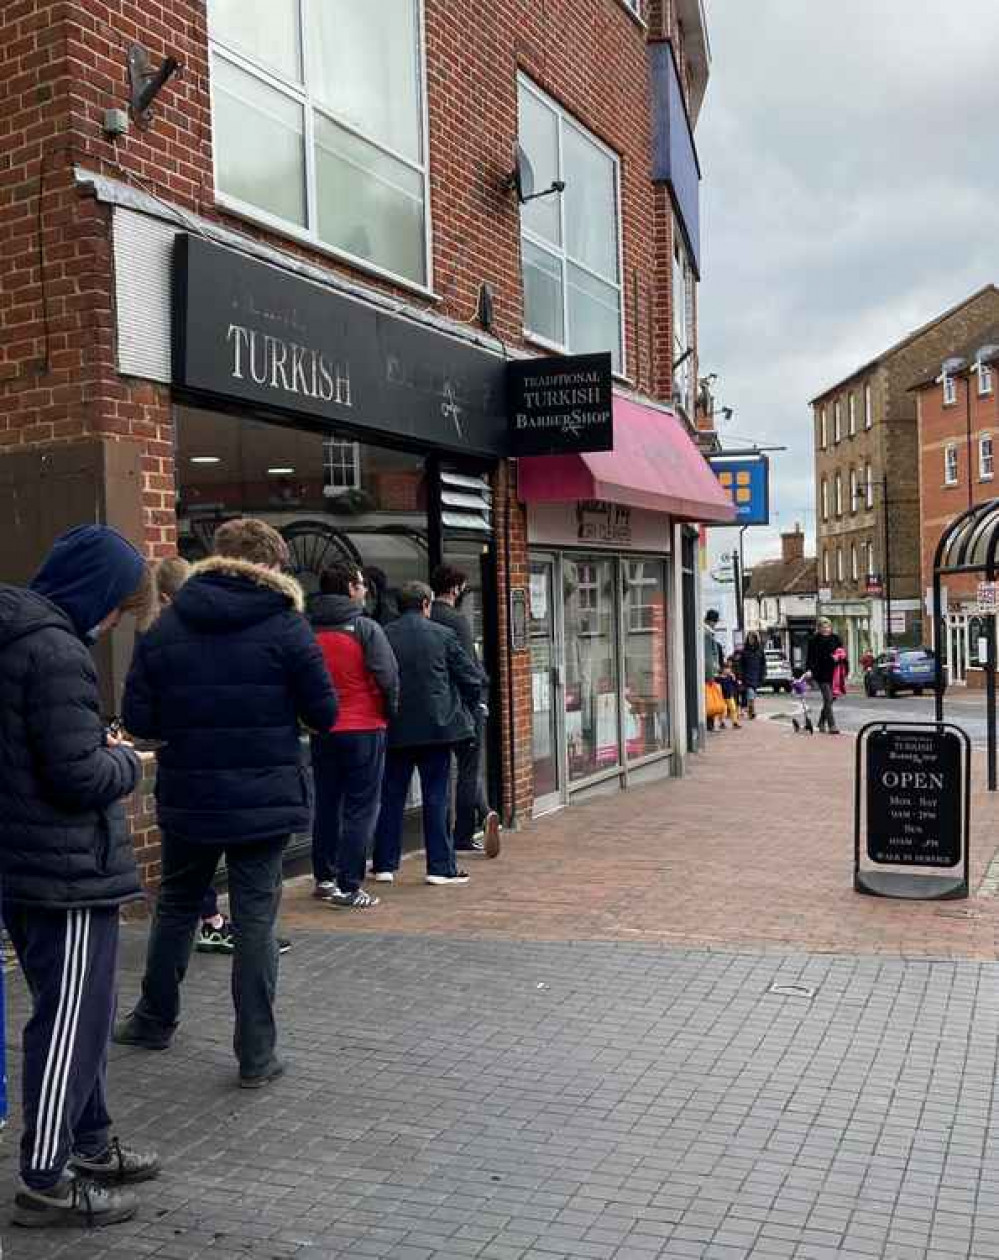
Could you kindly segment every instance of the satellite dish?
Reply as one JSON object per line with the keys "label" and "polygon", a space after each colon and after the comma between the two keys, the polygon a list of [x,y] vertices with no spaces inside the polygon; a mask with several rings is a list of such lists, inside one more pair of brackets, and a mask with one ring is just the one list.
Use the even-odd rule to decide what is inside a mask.
{"label": "satellite dish", "polygon": [[554,180],[549,187],[540,191],[536,191],[536,178],[533,166],[527,154],[518,142],[515,146],[514,161],[514,168],[505,182],[505,187],[516,191],[518,199],[521,204],[537,198],[564,191],[565,183],[560,180]]}
{"label": "satellite dish", "polygon": [[943,361],[942,367],[942,371],[945,376],[950,376],[962,370],[965,365],[965,360],[960,357],[949,357]]}

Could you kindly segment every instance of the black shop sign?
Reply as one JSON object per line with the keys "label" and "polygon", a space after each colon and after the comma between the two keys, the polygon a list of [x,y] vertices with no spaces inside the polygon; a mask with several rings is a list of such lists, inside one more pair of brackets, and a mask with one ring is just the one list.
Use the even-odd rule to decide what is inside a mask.
{"label": "black shop sign", "polygon": [[429,448],[490,456],[503,455],[506,443],[505,374],[501,357],[423,325],[381,310],[322,285],[187,233],[176,240],[173,270],[173,383],[180,388],[400,439]]}
{"label": "black shop sign", "polygon": [[866,742],[867,812],[867,855],[872,862],[888,865],[936,867],[954,867],[962,861],[962,752],[960,738],[949,730],[874,730]]}
{"label": "black shop sign", "polygon": [[519,360],[509,363],[507,380],[510,454],[518,456],[553,455],[613,450],[612,359],[609,352],[585,355]]}

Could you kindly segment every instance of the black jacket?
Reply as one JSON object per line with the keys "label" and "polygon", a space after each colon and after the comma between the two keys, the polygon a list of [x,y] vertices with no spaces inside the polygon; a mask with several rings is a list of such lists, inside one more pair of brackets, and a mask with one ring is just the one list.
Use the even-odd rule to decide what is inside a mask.
{"label": "black jacket", "polygon": [[111,907],[142,896],[122,801],[138,785],[140,761],[129,748],[105,748],[105,730],[100,714],[97,676],[93,660],[70,616],[46,597],[29,590],[0,585],[0,872],[5,900],[49,908]]}
{"label": "black jacket", "polygon": [[833,632],[827,635],[814,633],[809,640],[807,650],[806,669],[816,683],[832,684],[835,665],[832,654],[842,646],[841,638]]}
{"label": "black jacket", "polygon": [[417,612],[406,612],[386,627],[385,632],[399,665],[401,686],[399,711],[390,724],[388,739],[391,747],[412,747],[457,743],[474,737],[474,727],[470,712],[479,702],[482,685],[481,671],[462,649],[453,632]]}
{"label": "black jacket", "polygon": [[479,661],[476,652],[470,624],[467,618],[456,608],[443,600],[435,599],[431,609],[431,619],[453,631],[456,635],[462,648],[473,664],[478,667],[482,680],[481,701],[487,703],[489,696],[489,677]]}
{"label": "black jacket", "polygon": [[335,722],[338,703],[317,642],[303,615],[303,592],[290,577],[244,561],[214,556],[198,565],[173,602],[138,646],[126,685],[122,716],[127,730],[140,738],[162,741],[156,790],[162,830],[193,842],[224,844],[261,842],[308,830],[311,820],[311,792],[301,759],[299,721],[316,730],[329,730]]}
{"label": "black jacket", "polygon": [[365,668],[374,679],[383,698],[387,715],[391,716],[397,711],[399,698],[399,675],[398,666],[384,630],[378,622],[364,614],[363,609],[347,596],[318,594],[309,599],[308,611],[311,622],[317,634],[324,630],[348,631],[353,635],[362,651]]}
{"label": "black jacket", "polygon": [[744,646],[738,660],[738,670],[739,676],[744,686],[756,690],[762,686],[766,679],[766,658],[764,649],[760,646],[754,650],[752,647]]}

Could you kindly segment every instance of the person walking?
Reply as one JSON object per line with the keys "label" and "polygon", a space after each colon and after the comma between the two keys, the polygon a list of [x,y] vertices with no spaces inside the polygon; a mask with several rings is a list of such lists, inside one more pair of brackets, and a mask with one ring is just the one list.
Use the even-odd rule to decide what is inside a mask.
{"label": "person walking", "polygon": [[116,626],[124,611],[142,615],[151,604],[151,582],[144,558],[120,533],[103,525],[86,525],[62,534],[27,589],[0,585],[0,869],[3,918],[31,996],[32,1014],[23,1032],[21,1182],[14,1199],[13,1224],[26,1227],[107,1225],[131,1219],[139,1206],[135,1195],[117,1187],[156,1176],[160,1162],[154,1152],[130,1148],[111,1135],[107,1104],[107,1053],[115,1003],[119,906],[143,897],[122,800],[135,790],[141,776],[140,761],[130,745],[108,732],[101,718],[97,675],[88,645]]}
{"label": "person walking", "polygon": [[738,659],[738,672],[745,700],[745,705],[750,721],[756,718],[756,700],[758,692],[766,680],[766,655],[757,631],[749,631]]}
{"label": "person walking", "polygon": [[[489,693],[489,678],[478,659],[469,622],[460,610],[467,589],[468,579],[463,570],[440,564],[431,575],[431,586],[435,595],[431,610],[431,619],[453,631],[466,655],[480,670],[482,681],[480,700],[471,711],[474,729],[473,738],[457,744],[454,751],[456,774],[453,836],[455,852],[484,853],[487,858],[497,857],[501,847],[499,814],[489,806],[484,780],[483,760]],[[481,840],[476,834],[481,826]]]}
{"label": "person walking", "polygon": [[[705,687],[715,683],[721,671],[723,657],[721,647],[717,640],[715,633],[715,628],[719,619],[719,612],[713,608],[707,610],[704,620],[704,669]],[[711,731],[715,730],[715,718],[709,714],[706,718],[707,730]],[[724,729],[724,719],[722,718],[719,729]]]}
{"label": "person walking", "polygon": [[467,883],[469,876],[456,866],[453,842],[447,823],[451,748],[472,737],[474,728],[469,713],[481,696],[482,678],[480,669],[468,658],[452,631],[430,619],[433,591],[423,582],[408,582],[399,591],[400,616],[386,627],[386,635],[398,662],[400,674],[400,700],[398,712],[389,724],[387,757],[373,859],[374,879],[391,884],[400,864],[405,803],[414,768],[419,774],[421,784],[427,884],[441,886]]}
{"label": "person walking", "polygon": [[309,606],[317,639],[339,699],[339,712],[331,731],[312,735],[311,747],[316,799],[312,854],[316,896],[339,908],[370,909],[380,902],[362,887],[381,797],[388,719],[397,712],[399,693],[399,675],[396,660],[382,626],[364,614],[366,583],[359,565],[344,559],[329,565],[320,576],[321,593]]}
{"label": "person walking", "polygon": [[818,722],[818,729],[833,735],[839,734],[834,711],[836,696],[833,685],[837,667],[848,668],[845,651],[839,636],[834,633],[832,623],[828,618],[819,617],[816,624],[816,633],[809,638],[806,662],[806,677],[816,683],[822,696],[822,706]]}
{"label": "person walking", "polygon": [[186,972],[203,899],[224,854],[233,914],[238,926],[233,957],[234,1045],[241,1088],[261,1088],[285,1070],[277,1056],[274,1005],[278,966],[275,926],[282,890],[282,856],[289,835],[311,827],[311,793],[299,746],[299,723],[320,731],[333,727],[338,705],[318,644],[303,614],[304,598],[298,583],[281,571],[290,558],[285,540],[267,522],[239,518],[221,525],[214,537],[214,555],[200,564],[138,648],[126,684],[123,713],[126,729],[141,738],[161,741],[157,795],[162,844],[162,873],[139,1003],[114,1031],[117,1043],[165,1050],[179,1021],[179,989]]}

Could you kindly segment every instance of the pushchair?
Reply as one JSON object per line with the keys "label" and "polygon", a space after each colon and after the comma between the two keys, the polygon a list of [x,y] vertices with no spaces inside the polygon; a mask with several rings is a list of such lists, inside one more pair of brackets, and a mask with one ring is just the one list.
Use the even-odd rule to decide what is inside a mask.
{"label": "pushchair", "polygon": [[799,713],[791,718],[792,726],[796,734],[803,732],[814,735],[814,727],[809,706],[807,701],[808,683],[804,678],[799,678],[792,683],[792,691],[799,703]]}

